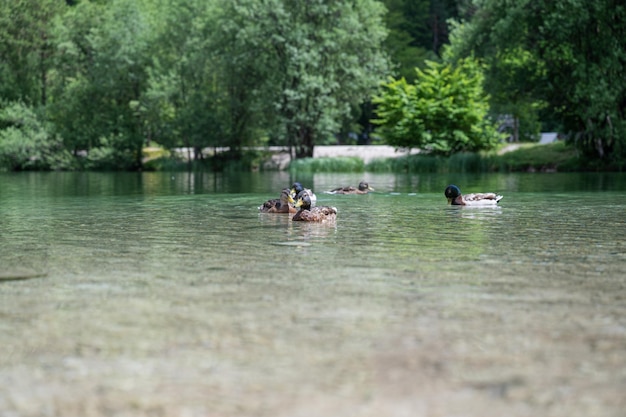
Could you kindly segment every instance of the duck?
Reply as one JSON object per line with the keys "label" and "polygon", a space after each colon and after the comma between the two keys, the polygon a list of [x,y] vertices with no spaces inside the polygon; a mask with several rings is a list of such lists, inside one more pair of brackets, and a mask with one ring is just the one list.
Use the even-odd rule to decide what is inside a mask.
{"label": "duck", "polygon": [[281,191],[280,198],[276,199],[271,199],[267,201],[262,205],[258,207],[259,211],[265,213],[296,213],[297,209],[294,207],[295,201],[292,196],[290,188],[286,188]]}
{"label": "duck", "polygon": [[293,221],[318,222],[335,221],[337,214],[337,210],[335,207],[325,206],[318,206],[312,207],[310,196],[307,192],[301,192],[297,197],[295,205],[299,210],[292,218]]}
{"label": "duck", "polygon": [[342,187],[336,188],[327,192],[329,194],[366,194],[370,191],[374,191],[374,188],[370,186],[367,182],[361,181],[357,187],[352,186]]}
{"label": "duck", "polygon": [[449,204],[453,205],[470,206],[496,206],[503,196],[495,193],[484,193],[462,194],[459,187],[453,184],[449,184],[446,188],[444,192]]}
{"label": "duck", "polygon": [[309,197],[311,207],[315,207],[316,206],[317,198],[315,194],[309,189],[303,187],[301,183],[297,182],[294,182],[291,189],[291,194],[293,198],[297,200],[297,196],[301,194],[299,193],[305,192]]}

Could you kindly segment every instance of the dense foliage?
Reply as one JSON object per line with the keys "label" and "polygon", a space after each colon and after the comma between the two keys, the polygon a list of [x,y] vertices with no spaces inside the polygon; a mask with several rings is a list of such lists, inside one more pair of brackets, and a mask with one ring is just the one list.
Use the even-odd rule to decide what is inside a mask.
{"label": "dense foliage", "polygon": [[456,66],[427,61],[428,68],[424,70],[416,69],[417,75],[415,84],[410,84],[403,78],[385,83],[383,92],[373,100],[378,106],[377,113],[379,118],[373,121],[381,126],[380,132],[391,146],[407,148],[421,148],[434,154],[447,155],[460,152],[475,151],[492,148],[500,141],[496,128],[487,118],[489,107],[487,97],[483,91],[483,76],[481,68],[475,60],[469,58],[459,61]]}
{"label": "dense foliage", "polygon": [[[11,169],[119,168],[132,169],[142,168],[142,147],[153,141],[167,148],[187,147],[192,158],[202,158],[201,149],[208,147],[229,147],[233,158],[240,158],[244,147],[270,143],[293,147],[297,156],[311,156],[314,144],[328,142],[371,96],[378,84],[389,72],[389,62],[382,46],[387,31],[382,20],[385,11],[382,3],[374,0],[335,1],[327,0],[298,1],[292,0],[123,0],[64,2],[57,0],[0,0],[0,109],[4,109],[0,121],[0,164]],[[14,115],[17,111],[33,122],[26,124]],[[61,153],[54,158],[45,156],[56,150]]]}
{"label": "dense foliage", "polygon": [[507,103],[521,113],[534,113],[563,133],[586,155],[613,163],[626,160],[626,42],[626,3],[616,0],[555,0],[548,2],[525,0],[513,2],[502,0],[475,1],[478,6],[470,20],[457,25],[452,35],[450,58],[461,58],[473,53],[482,58],[489,64],[487,83],[491,93],[495,90],[500,104]]}
{"label": "dense foliage", "polygon": [[[315,143],[322,143],[339,130],[342,119],[350,116],[353,108],[368,99],[387,70],[387,61],[380,48],[386,34],[381,18],[383,11],[381,3],[368,0],[349,2],[324,1],[272,0],[261,2],[254,0],[233,0],[224,12],[222,28],[234,49],[228,52],[232,62],[231,71],[239,73],[244,78],[254,73],[256,84],[241,93],[249,94],[253,92],[262,97],[267,116],[273,127],[271,134],[280,142],[295,147],[297,157],[311,157]],[[241,71],[249,68],[253,70],[246,74]]]}
{"label": "dense foliage", "polygon": [[[368,142],[379,132],[396,146],[422,146],[442,155],[490,147],[495,137],[489,120],[505,114],[514,120],[510,133],[515,140],[535,140],[540,129],[562,132],[586,156],[618,168],[626,158],[626,6],[616,0],[556,0],[549,2],[490,0],[309,0],[0,0],[0,169],[142,169],[145,144],[156,143],[168,149],[185,147],[190,158],[204,158],[203,148],[226,148],[228,157],[241,162],[245,147],[271,144],[290,147],[298,157],[310,156],[316,144]],[[371,104],[377,87],[391,76],[395,78],[378,93],[377,103]],[[477,80],[484,76],[485,99]],[[379,119],[381,127],[371,124],[372,119]],[[412,99],[406,103],[399,99],[403,95]]]}

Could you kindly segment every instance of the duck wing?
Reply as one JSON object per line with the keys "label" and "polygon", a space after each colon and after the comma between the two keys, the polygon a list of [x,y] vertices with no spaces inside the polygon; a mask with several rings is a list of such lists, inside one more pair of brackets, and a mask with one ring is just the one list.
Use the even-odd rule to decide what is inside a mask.
{"label": "duck wing", "polygon": [[345,187],[341,187],[328,191],[329,194],[346,194],[355,193],[357,190],[357,188],[352,186],[347,186]]}
{"label": "duck wing", "polygon": [[269,210],[272,210],[281,205],[280,199],[272,199],[267,201],[260,206],[258,208],[260,212],[272,212]]}
{"label": "duck wing", "polygon": [[292,220],[295,221],[318,222],[328,221],[332,221],[336,219],[337,212],[336,208],[327,206],[321,206],[317,207],[314,207],[308,210],[300,210],[293,216]]}
{"label": "duck wing", "polygon": [[496,204],[504,197],[495,193],[474,193],[472,194],[464,194],[463,197],[466,203],[471,203]]}

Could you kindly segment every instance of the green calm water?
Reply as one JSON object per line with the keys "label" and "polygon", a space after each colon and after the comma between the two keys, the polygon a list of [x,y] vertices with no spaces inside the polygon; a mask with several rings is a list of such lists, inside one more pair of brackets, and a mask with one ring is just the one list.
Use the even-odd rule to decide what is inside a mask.
{"label": "green calm water", "polygon": [[[0,407],[13,415],[80,415],[149,414],[156,411],[172,415],[284,415],[309,407],[306,398],[331,399],[337,410],[355,405],[377,407],[398,399],[380,388],[396,381],[380,370],[395,369],[407,398],[406,409],[441,410],[460,388],[475,393],[461,398],[509,415],[619,415],[626,386],[626,203],[626,174],[523,174],[471,176],[318,174],[295,179],[287,173],[212,174],[6,173],[0,177],[0,379],[14,381],[11,389],[0,394]],[[339,214],[335,224],[295,224],[285,215],[258,214],[257,207],[297,179],[318,194],[318,204],[336,206]],[[499,208],[448,207],[442,190],[453,181],[465,192],[495,191],[505,195]],[[356,183],[365,178],[377,191],[365,196],[329,196],[322,191]],[[430,404],[414,404],[419,395],[410,387],[439,380]],[[221,395],[211,407],[202,399],[208,390]],[[567,413],[545,413],[558,403]],[[41,387],[30,395],[32,384]]]}
{"label": "green calm water", "polygon": [[[443,272],[455,269],[454,262],[471,262],[475,269],[496,263],[577,262],[587,268],[589,259],[608,264],[625,261],[622,257],[626,214],[626,176],[614,174],[502,175],[466,177],[366,175],[377,191],[367,196],[324,196],[323,191],[336,186],[359,183],[359,176],[325,174],[299,180],[317,191],[320,204],[336,206],[340,212],[335,225],[292,224],[287,217],[259,214],[255,208],[267,199],[277,197],[281,189],[294,181],[286,174],[166,174],[32,173],[0,176],[0,183],[0,265],[5,269],[23,267],[50,274],[50,278],[72,274],[96,276],[103,280],[133,275],[202,278],[213,270],[227,271],[252,267],[270,270],[283,267],[282,262],[296,262],[294,258],[303,257],[312,270],[336,274],[339,267],[384,268],[385,274],[424,269]],[[459,183],[464,192],[495,191],[506,195],[499,209],[471,209],[446,206],[442,191],[448,182]]]}

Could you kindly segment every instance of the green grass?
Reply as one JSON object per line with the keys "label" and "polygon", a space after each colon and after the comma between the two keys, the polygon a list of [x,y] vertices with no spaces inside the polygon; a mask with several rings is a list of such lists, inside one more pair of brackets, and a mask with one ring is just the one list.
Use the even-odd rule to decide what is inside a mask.
{"label": "green grass", "polygon": [[555,142],[555,143],[544,145],[536,145],[528,146],[497,156],[494,161],[499,171],[569,171],[581,169],[578,153],[575,148],[563,142]]}
{"label": "green grass", "polygon": [[292,161],[289,170],[300,172],[382,172],[397,173],[405,172],[414,173],[485,172],[516,172],[539,171],[572,171],[584,169],[582,163],[578,157],[577,151],[572,147],[562,142],[546,145],[526,144],[516,150],[500,155],[495,151],[484,153],[459,153],[448,157],[419,154],[396,158],[384,158],[376,159],[365,165],[361,159],[354,157],[316,158],[307,158]]}
{"label": "green grass", "polygon": [[477,172],[511,172],[534,171],[567,171],[580,170],[582,166],[575,149],[562,142],[546,145],[530,144],[523,146],[517,150],[500,155],[494,152],[488,153],[461,153],[452,155],[448,157],[425,155],[418,154],[404,157],[374,160],[366,166],[366,170],[372,172],[399,172],[422,173]]}
{"label": "green grass", "polygon": [[460,153],[449,157],[425,155],[414,155],[396,158],[378,159],[371,162],[367,165],[366,170],[372,172],[400,172],[423,173],[471,172],[483,172],[491,170],[492,162],[491,158],[480,154],[470,153]]}
{"label": "green grass", "polygon": [[306,158],[293,160],[289,166],[289,171],[306,172],[365,172],[365,165],[362,159],[357,157],[324,157],[322,158]]}
{"label": "green grass", "polygon": [[[395,158],[380,158],[365,164],[360,157],[340,157],[306,158],[290,161],[289,171],[303,174],[321,172],[357,173],[361,172],[390,173],[448,173],[453,172],[470,173],[493,172],[531,172],[615,170],[620,171],[625,169],[624,165],[599,166],[597,162],[583,160],[574,147],[560,141],[552,144],[543,145],[535,144],[524,144],[519,149],[499,155],[497,150],[486,153],[459,153],[448,157],[419,154]],[[144,170],[183,170],[246,171],[262,169],[263,162],[272,156],[266,152],[246,152],[242,154],[223,154],[200,161],[189,163],[163,155],[147,161]]]}

